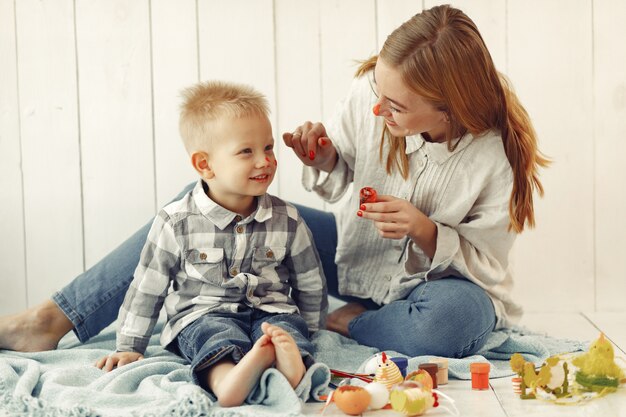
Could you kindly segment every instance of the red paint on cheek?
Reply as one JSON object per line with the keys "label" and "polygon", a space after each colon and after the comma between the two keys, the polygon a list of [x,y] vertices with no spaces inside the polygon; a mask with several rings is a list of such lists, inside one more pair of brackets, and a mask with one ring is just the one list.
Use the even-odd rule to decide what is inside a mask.
{"label": "red paint on cheek", "polygon": [[380,114],[380,110],[381,104],[379,103],[375,105],[372,110],[375,116],[379,116]]}

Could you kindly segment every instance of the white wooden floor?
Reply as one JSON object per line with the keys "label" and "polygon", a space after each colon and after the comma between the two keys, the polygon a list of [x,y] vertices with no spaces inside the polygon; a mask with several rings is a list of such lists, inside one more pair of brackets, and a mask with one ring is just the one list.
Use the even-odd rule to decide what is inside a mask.
{"label": "white wooden floor", "polygon": [[[441,391],[453,398],[462,417],[549,417],[553,416],[574,417],[626,417],[626,388],[622,387],[617,392],[584,404],[569,406],[561,406],[537,400],[522,400],[512,392],[510,377],[490,380],[491,389],[484,391],[472,391],[470,381],[450,380],[450,384],[438,387]],[[526,314],[521,324],[532,330],[543,332],[555,337],[592,341],[598,337],[601,330],[613,342],[616,355],[626,359],[626,313],[550,313],[548,314]],[[362,413],[366,417],[386,417],[402,415],[392,410],[378,410]],[[306,403],[304,410],[305,415],[319,416],[322,406],[318,403]],[[331,403],[323,414],[327,417],[345,417],[345,415]],[[428,410],[425,416],[450,416],[442,408]],[[618,359],[618,363],[623,367],[625,363]]]}

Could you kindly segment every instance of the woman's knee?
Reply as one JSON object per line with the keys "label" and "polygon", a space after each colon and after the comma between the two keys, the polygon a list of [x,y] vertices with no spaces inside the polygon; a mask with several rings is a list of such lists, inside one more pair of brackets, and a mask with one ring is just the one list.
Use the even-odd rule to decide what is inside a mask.
{"label": "woman's knee", "polygon": [[400,343],[403,353],[413,356],[426,355],[433,355],[451,357],[461,357],[473,354],[482,347],[495,325],[495,313],[492,302],[484,291],[480,288],[466,280],[456,280],[440,283],[430,282],[409,300],[403,302],[409,303],[408,316],[398,322],[405,327],[405,335]]}

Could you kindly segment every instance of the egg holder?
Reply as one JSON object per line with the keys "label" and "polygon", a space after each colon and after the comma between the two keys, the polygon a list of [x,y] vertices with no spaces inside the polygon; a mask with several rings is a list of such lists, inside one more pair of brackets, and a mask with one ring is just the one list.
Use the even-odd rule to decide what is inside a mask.
{"label": "egg holder", "polygon": [[551,402],[562,405],[572,405],[598,398],[622,389],[626,380],[624,370],[616,363],[612,344],[601,334],[599,338],[591,344],[587,352],[555,355],[547,358],[537,370],[533,362],[527,362],[521,354],[517,353],[513,354],[509,362],[512,370],[516,373],[517,377],[512,378],[513,391],[522,399],[537,399]]}
{"label": "egg holder", "polygon": [[374,374],[352,373],[336,370],[331,370],[332,376],[345,378],[334,390],[329,393],[326,403],[322,409],[321,415],[332,401],[344,413],[350,415],[359,415],[368,409],[374,410],[390,408],[407,416],[418,416],[424,414],[430,409],[440,406],[439,397],[443,398],[450,404],[451,408],[442,406],[443,409],[456,416],[460,415],[452,398],[433,388],[434,381],[430,373],[423,369],[412,372],[404,377],[395,362],[383,352],[371,359],[376,361],[377,367]]}

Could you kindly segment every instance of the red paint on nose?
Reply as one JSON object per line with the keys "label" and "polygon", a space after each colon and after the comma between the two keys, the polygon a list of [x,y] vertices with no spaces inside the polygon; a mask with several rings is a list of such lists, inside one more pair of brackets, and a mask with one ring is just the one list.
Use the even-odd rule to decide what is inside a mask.
{"label": "red paint on nose", "polygon": [[377,103],[373,108],[372,110],[375,116],[379,116],[380,114],[380,110],[381,104],[379,103]]}

